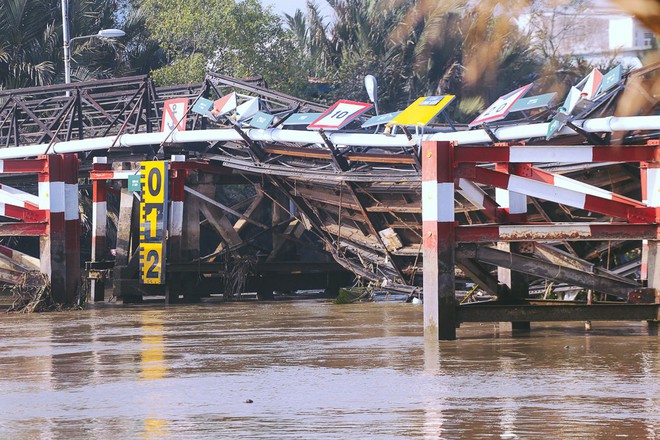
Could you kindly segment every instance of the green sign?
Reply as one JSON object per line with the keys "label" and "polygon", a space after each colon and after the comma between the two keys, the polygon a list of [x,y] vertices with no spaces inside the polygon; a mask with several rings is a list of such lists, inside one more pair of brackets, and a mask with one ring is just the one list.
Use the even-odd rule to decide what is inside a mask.
{"label": "green sign", "polygon": [[522,98],[515,102],[515,104],[511,107],[510,112],[523,111],[535,109],[544,107],[548,107],[553,99],[556,95],[556,93],[550,93],[546,94],[530,97],[526,98]]}
{"label": "green sign", "polygon": [[129,175],[128,178],[128,190],[134,192],[139,192],[141,189],[140,178],[140,174],[135,174],[137,175]]}

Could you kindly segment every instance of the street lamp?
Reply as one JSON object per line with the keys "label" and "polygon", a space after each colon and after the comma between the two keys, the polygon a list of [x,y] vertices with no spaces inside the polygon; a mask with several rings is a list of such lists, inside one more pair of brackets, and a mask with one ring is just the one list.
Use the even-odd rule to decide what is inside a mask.
{"label": "street lamp", "polygon": [[61,0],[63,27],[63,40],[64,58],[65,80],[66,84],[71,83],[70,50],[70,45],[72,41],[81,39],[92,38],[116,38],[124,36],[125,32],[119,29],[103,29],[92,35],[78,36],[79,37],[70,38],[68,13],[68,0]]}
{"label": "street lamp", "polygon": [[371,102],[375,103],[374,104],[376,115],[380,114],[379,113],[378,107],[377,82],[376,78],[372,75],[365,75],[364,82],[367,93]]}

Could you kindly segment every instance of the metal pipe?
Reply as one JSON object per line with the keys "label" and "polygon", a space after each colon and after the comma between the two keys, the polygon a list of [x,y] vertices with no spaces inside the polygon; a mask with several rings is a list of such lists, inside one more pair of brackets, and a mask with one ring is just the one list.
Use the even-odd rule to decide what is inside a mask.
{"label": "metal pipe", "polygon": [[[58,142],[48,151],[48,144],[6,148],[0,149],[0,159],[10,159],[32,157],[47,153],[70,153],[100,150],[106,150],[111,147],[127,147],[149,145],[158,145],[164,141],[169,133],[158,132],[154,133],[126,134],[118,136]],[[404,135],[389,136],[382,134],[354,133],[327,133],[330,141],[337,145],[366,146],[385,148],[402,147],[414,145],[423,140],[452,141],[460,145],[493,142],[484,130],[468,131],[430,134],[414,137],[410,140]],[[660,130],[660,116],[638,116],[634,117],[608,117],[574,122],[589,132],[600,132],[642,130]],[[249,129],[244,132],[254,141],[301,143],[324,143],[318,132],[312,131],[273,129]],[[168,142],[175,143],[242,141],[242,137],[232,128],[223,129],[188,131],[175,131],[169,137]],[[503,141],[541,137],[547,134],[548,123],[535,124],[502,127],[493,131],[496,137]],[[576,134],[570,128],[564,127],[560,134]]]}
{"label": "metal pipe", "polygon": [[[68,0],[61,0],[62,17],[63,41],[64,63],[65,84],[71,83],[70,72],[70,34],[69,29],[68,6]],[[67,94],[68,97],[68,91]]]}

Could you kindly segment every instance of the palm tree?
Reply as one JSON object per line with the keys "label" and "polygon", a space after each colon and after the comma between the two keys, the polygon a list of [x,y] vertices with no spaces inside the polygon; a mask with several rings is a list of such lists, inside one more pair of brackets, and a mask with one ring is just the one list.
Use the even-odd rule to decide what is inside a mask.
{"label": "palm tree", "polygon": [[49,15],[49,9],[45,2],[37,0],[3,0],[0,4],[0,88],[4,89],[47,84],[51,82],[55,74],[55,64],[52,58],[52,54],[57,52],[57,28]]}
{"label": "palm tree", "polygon": [[[63,82],[63,48],[62,24],[60,0],[0,0],[0,88],[15,88]],[[157,64],[159,48],[144,36],[144,17],[140,15],[140,10],[130,7],[120,8],[120,0],[69,0],[69,21],[71,37],[96,34],[100,29],[121,27],[119,21],[123,21],[131,33],[128,38],[135,37],[139,32],[143,37],[138,44],[132,42],[125,56],[122,42],[95,38],[74,41],[71,47],[72,78],[77,81],[98,78],[104,78],[137,72],[146,73]],[[145,61],[140,68],[140,61]],[[132,67],[134,62],[139,67]]]}

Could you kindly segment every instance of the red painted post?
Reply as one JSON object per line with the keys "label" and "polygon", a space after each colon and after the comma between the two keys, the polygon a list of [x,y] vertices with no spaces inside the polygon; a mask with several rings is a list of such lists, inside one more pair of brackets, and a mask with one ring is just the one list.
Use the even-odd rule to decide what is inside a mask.
{"label": "red painted post", "polygon": [[[107,206],[107,182],[103,179],[94,179],[92,185],[93,189],[92,226],[91,262],[103,261],[106,257]],[[89,302],[104,301],[105,281],[101,279],[93,279],[90,283]],[[111,170],[110,166],[107,162],[107,157],[96,157],[93,159],[92,172]]]}
{"label": "red painted post", "polygon": [[[171,170],[175,167],[171,167],[170,174],[170,189],[169,193],[170,199],[170,204],[168,220],[168,249],[167,253],[169,261],[182,261],[181,252],[184,217],[185,181],[187,171],[184,169],[179,169]],[[166,303],[170,304],[178,301],[180,291],[186,290],[185,279],[181,273],[168,274],[168,281],[166,287]],[[185,155],[171,155],[171,162],[185,162]]]}
{"label": "red painted post", "polygon": [[[171,188],[170,194],[171,200],[169,216],[169,230],[168,239],[169,243],[168,256],[174,261],[180,261],[181,257],[181,246],[183,226],[184,211],[185,185],[186,170],[182,169],[172,170],[172,176],[170,180]],[[173,155],[170,162],[185,162],[185,156],[181,155]]]}
{"label": "red painted post", "polygon": [[79,208],[78,175],[79,163],[77,154],[64,154],[62,157],[64,168],[63,179],[64,183],[65,199],[64,225],[65,231],[65,255],[66,277],[67,304],[76,300],[76,295],[81,285],[80,249],[80,241],[82,233],[81,228]]}
{"label": "red painted post", "polygon": [[425,141],[422,145],[422,204],[424,268],[423,272],[424,312],[424,328],[426,337],[448,340],[456,339],[456,330],[457,324],[455,292],[455,249],[454,230],[455,226],[454,207],[454,182],[453,145],[449,142]]}
{"label": "red painted post", "polygon": [[66,244],[65,221],[65,188],[63,172],[64,166],[62,155],[46,155],[39,157],[46,161],[45,170],[38,175],[39,208],[47,211],[47,218],[49,226],[48,234],[40,237],[40,266],[41,272],[48,276],[50,280],[53,300],[58,303],[65,304],[73,302],[73,297],[67,290],[66,275]]}

